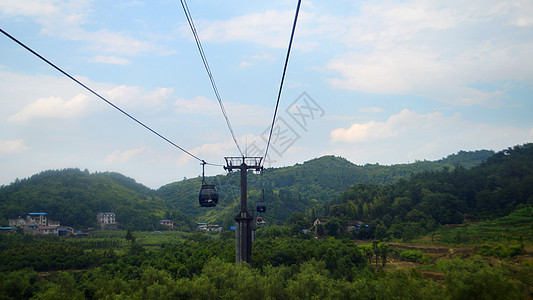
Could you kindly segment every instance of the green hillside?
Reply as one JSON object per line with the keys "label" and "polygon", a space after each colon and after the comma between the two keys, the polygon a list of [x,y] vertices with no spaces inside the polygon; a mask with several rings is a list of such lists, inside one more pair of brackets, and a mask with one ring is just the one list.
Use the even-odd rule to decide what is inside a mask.
{"label": "green hillside", "polygon": [[[0,187],[0,223],[7,226],[7,219],[25,215],[29,212],[47,212],[50,218],[76,228],[94,227],[97,213],[110,211],[115,213],[118,221],[123,228],[131,227],[136,230],[148,230],[161,229],[157,222],[162,219],[171,219],[183,229],[191,229],[193,222],[218,223],[226,227],[234,224],[233,218],[238,211],[240,190],[240,177],[238,172],[206,178],[207,182],[217,185],[221,196],[219,206],[212,208],[199,208],[197,197],[201,186],[201,177],[168,184],[154,191],[118,173],[92,173],[75,169],[45,171],[23,180],[18,180],[7,186]],[[383,185],[392,183],[418,172],[442,170],[446,168],[452,169],[458,164],[467,166],[478,165],[494,152],[485,150],[472,152],[460,152],[438,161],[418,161],[414,163],[388,166],[372,165],[358,166],[341,157],[326,156],[289,167],[279,168],[267,168],[262,175],[248,173],[249,206],[253,210],[257,201],[263,198],[261,191],[264,186],[265,192],[264,198],[269,208],[263,216],[269,224],[282,224],[295,212],[304,212],[308,217],[322,216],[328,213],[328,207],[323,204],[336,198],[355,184],[362,183]]]}
{"label": "green hillside", "polygon": [[379,238],[390,237],[406,239],[431,232],[443,224],[460,224],[466,221],[488,220],[508,215],[516,208],[533,204],[533,144],[519,145],[497,153],[479,166],[469,169],[459,167],[438,171],[428,171],[417,174],[406,180],[401,180],[395,184],[383,186],[361,183],[353,186],[339,197],[326,204],[329,215],[341,221],[350,219],[361,220],[370,225],[362,234],[369,238]]}
{"label": "green hillside", "polygon": [[186,217],[166,208],[161,199],[156,196],[152,190],[121,174],[108,172],[91,174],[87,171],[82,171],[78,169],[63,169],[65,170],[45,171],[26,179],[18,180],[10,185],[0,188],[0,220],[7,222],[8,218],[24,217],[28,212],[46,212],[51,219],[60,221],[62,225],[72,226],[76,228],[86,228],[95,226],[97,212],[115,212],[117,220],[123,228],[132,227],[141,230],[151,230],[156,228],[158,221],[172,213],[177,220],[187,222]]}
{"label": "green hillside", "polygon": [[[327,213],[324,203],[336,198],[353,185],[359,183],[386,185],[408,178],[414,173],[452,169],[459,165],[469,168],[479,164],[495,153],[492,151],[480,150],[471,152],[462,151],[437,161],[419,161],[409,164],[401,164],[388,166],[376,164],[369,164],[362,166],[356,165],[341,157],[325,156],[289,167],[264,169],[262,176],[248,172],[249,208],[254,209],[256,202],[262,199],[261,189],[265,189],[265,201],[268,207],[267,211],[263,216],[267,222],[280,224],[284,222],[295,212],[302,212],[310,217],[321,216]],[[217,185],[221,196],[221,200],[216,208],[200,208],[197,202],[190,200],[196,198],[201,185],[201,178],[190,179],[166,185],[157,190],[157,194],[163,199],[169,207],[179,207],[181,211],[187,214],[199,222],[218,222],[226,225],[233,224],[233,218],[238,210],[238,198],[240,194],[240,179],[238,171],[227,175],[207,178],[207,182]]]}

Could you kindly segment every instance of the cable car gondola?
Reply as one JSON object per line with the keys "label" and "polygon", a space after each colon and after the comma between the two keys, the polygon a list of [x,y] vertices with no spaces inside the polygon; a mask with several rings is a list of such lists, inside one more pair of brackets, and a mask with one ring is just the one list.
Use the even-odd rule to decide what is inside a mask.
{"label": "cable car gondola", "polygon": [[262,226],[266,225],[266,223],[263,219],[262,217],[258,217],[257,216],[256,221],[257,226]]}
{"label": "cable car gondola", "polygon": [[202,185],[201,189],[199,193],[199,203],[201,207],[212,207],[216,206],[218,202],[219,196],[218,190],[217,190],[215,185],[212,185],[206,184],[205,179],[205,173],[204,171],[206,162],[204,160],[202,163],[203,168],[202,177]]}
{"label": "cable car gondola", "polygon": [[264,194],[264,189],[262,189],[262,200],[258,202],[257,202],[256,206],[256,210],[259,214],[260,213],[266,212],[266,206]]}
{"label": "cable car gondola", "polygon": [[257,212],[262,213],[262,212],[266,212],[266,206],[265,202],[257,202],[256,207]]}
{"label": "cable car gondola", "polygon": [[212,207],[217,205],[219,196],[218,191],[215,186],[216,185],[210,185],[206,184],[203,181],[201,189],[199,193],[199,202],[201,207]]}

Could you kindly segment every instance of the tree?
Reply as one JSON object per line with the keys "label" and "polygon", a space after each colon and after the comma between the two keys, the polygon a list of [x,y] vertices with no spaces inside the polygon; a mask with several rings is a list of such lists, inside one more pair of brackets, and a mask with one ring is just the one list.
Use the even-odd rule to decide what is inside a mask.
{"label": "tree", "polygon": [[379,248],[380,241],[378,240],[373,240],[372,243],[373,250],[374,250],[375,260],[376,268],[378,265],[378,261],[380,253]]}
{"label": "tree", "polygon": [[329,236],[337,237],[339,233],[340,229],[340,223],[339,219],[335,218],[331,218],[333,219],[328,220],[325,226],[326,231]]}
{"label": "tree", "polygon": [[127,232],[125,236],[125,238],[126,240],[134,242],[135,240],[135,238],[132,233],[131,227],[128,227]]}
{"label": "tree", "polygon": [[303,213],[299,212],[296,212],[291,215],[287,221],[287,223],[291,229],[290,230],[293,235],[297,235],[302,233],[302,229],[303,230],[308,228],[310,223]]}
{"label": "tree", "polygon": [[386,266],[389,249],[389,247],[388,245],[384,243],[380,243],[379,246],[379,252],[382,259],[382,267],[384,268]]}
{"label": "tree", "polygon": [[385,225],[381,222],[381,223],[377,225],[375,230],[374,232],[374,236],[375,238],[380,240],[385,238],[387,235],[387,229]]}

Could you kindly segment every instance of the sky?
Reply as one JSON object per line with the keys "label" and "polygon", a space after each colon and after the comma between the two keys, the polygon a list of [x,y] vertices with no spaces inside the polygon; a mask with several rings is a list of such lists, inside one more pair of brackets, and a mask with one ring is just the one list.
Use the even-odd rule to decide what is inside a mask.
{"label": "sky", "polygon": [[[496,151],[533,141],[533,1],[492,0],[314,1],[302,2],[291,54],[265,167],[289,166],[326,155],[341,156],[356,164],[378,163],[384,165],[440,159],[456,152],[487,149]],[[224,174],[225,156],[264,156],[278,92],[297,0],[239,1],[189,0],[188,5],[237,142],[233,140],[203,65],[180,1],[2,0],[0,4],[0,27],[120,108],[198,158],[220,166],[206,165],[206,175]],[[144,128],[51,67],[5,36],[0,34],[0,186],[49,169],[78,168],[92,172],[118,171],[153,189],[169,183],[201,175],[202,169],[200,162]]]}

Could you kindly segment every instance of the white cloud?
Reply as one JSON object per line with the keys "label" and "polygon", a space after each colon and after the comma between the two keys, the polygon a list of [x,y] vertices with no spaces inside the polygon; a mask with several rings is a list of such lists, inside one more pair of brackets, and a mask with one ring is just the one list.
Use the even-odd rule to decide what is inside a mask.
{"label": "white cloud", "polygon": [[[87,116],[99,110],[108,109],[105,105],[101,105],[103,101],[81,88],[69,79],[62,77],[39,75],[28,75],[0,70],[0,75],[3,79],[0,85],[0,106],[3,108],[0,115],[12,122],[20,123],[39,118],[49,118],[70,119],[82,116]],[[174,89],[160,87],[148,91],[138,86],[116,85],[92,81],[84,77],[75,76],[75,78],[119,107],[130,112],[136,109],[149,110],[155,110],[166,107],[166,101],[174,97]],[[79,94],[81,89],[84,94]]]}
{"label": "white cloud", "polygon": [[[204,41],[217,43],[236,42],[255,43],[269,48],[286,49],[294,19],[294,9],[282,11],[272,10],[249,14],[232,18],[228,20],[209,21],[203,20],[196,20],[199,37]],[[314,15],[301,9],[299,16],[297,28],[295,34],[298,41],[292,47],[302,50],[308,50],[316,48],[318,42],[312,38],[305,40],[300,37],[316,34],[311,30],[309,30],[300,24],[314,22]],[[182,31],[190,35],[190,29],[183,27]]]}
{"label": "white cloud", "polygon": [[17,153],[18,153],[26,150],[30,148],[24,144],[24,140],[23,139],[20,139],[16,140],[0,140],[0,156]]}
{"label": "white cloud", "polygon": [[23,123],[32,119],[45,118],[52,118],[69,119],[78,117],[85,113],[89,106],[86,95],[80,94],[69,100],[64,100],[60,97],[39,98],[34,102],[26,106],[20,111],[8,119],[10,122]]}
{"label": "white cloud", "polygon": [[120,162],[121,163],[129,161],[134,158],[143,153],[147,148],[148,147],[144,146],[142,147],[130,150],[121,151],[117,150],[110,154],[106,156],[105,161],[108,163]]}
{"label": "white cloud", "polygon": [[[421,114],[405,109],[383,122],[372,121],[365,123],[354,123],[347,129],[339,128],[330,132],[330,145],[339,147],[330,152],[345,156],[352,161],[360,163],[378,161],[382,163],[398,163],[416,159],[437,159],[459,150],[502,149],[511,145],[521,144],[530,141],[533,137],[530,130],[511,127],[500,127],[483,123],[477,123],[465,120],[457,113],[447,116],[439,112]],[[354,143],[358,147],[353,147]]]}
{"label": "white cloud", "polygon": [[0,5],[0,11],[5,14],[10,15],[20,15],[37,17],[40,16],[49,16],[59,14],[61,10],[59,6],[57,6],[57,1],[51,0],[48,1],[44,0],[25,1],[11,0],[4,0]]}
{"label": "white cloud", "polygon": [[349,129],[340,128],[333,130],[330,135],[332,143],[341,142],[356,143],[402,136],[417,136],[422,133],[433,132],[441,129],[445,126],[451,126],[456,127],[459,123],[460,115],[456,114],[448,118],[444,117],[442,113],[438,112],[427,114],[419,114],[404,108],[399,114],[393,115],[385,122],[380,122],[372,121],[360,124],[356,123],[352,124]]}
{"label": "white cloud", "polygon": [[262,54],[260,55],[255,55],[251,56],[246,60],[241,62],[239,66],[243,68],[246,67],[248,67],[254,65],[258,62],[263,61],[274,61],[275,59],[269,54]]}
{"label": "white cloud", "polygon": [[173,96],[174,90],[173,88],[167,88],[157,87],[154,91],[146,93],[146,94],[142,96],[142,98],[144,103],[149,105],[150,106],[156,106],[160,104],[165,100],[169,99]]}
{"label": "white cloud", "polygon": [[220,110],[218,102],[207,98],[202,96],[199,96],[191,100],[186,99],[182,98],[177,99],[174,103],[176,107],[176,112],[184,114],[194,114],[213,115],[218,114]]}
{"label": "white cloud", "polygon": [[[502,100],[503,90],[486,91],[476,87],[481,83],[496,83],[511,80],[521,80],[533,85],[533,62],[529,57],[533,49],[531,38],[533,26],[527,27],[528,22],[524,11],[533,11],[533,1],[506,2],[496,1],[449,1],[445,3],[425,0],[414,0],[405,2],[364,2],[360,7],[360,13],[355,17],[337,17],[323,16],[316,18],[320,24],[315,30],[325,38],[331,37],[348,47],[348,51],[329,61],[325,67],[341,75],[328,80],[334,87],[377,94],[414,94],[456,105],[489,105]],[[518,23],[524,26],[520,29],[516,27]]]}
{"label": "white cloud", "polygon": [[[140,40],[119,32],[111,32],[107,30],[97,30],[89,31],[84,28],[87,24],[91,23],[91,17],[94,9],[92,1],[72,0],[59,1],[55,0],[27,0],[23,1],[13,0],[0,1],[0,12],[6,16],[15,18],[22,17],[28,17],[41,26],[41,33],[60,39],[89,42],[88,48],[93,52],[96,51],[106,53],[111,53],[127,55],[136,55],[143,52],[154,51],[160,54],[168,54],[168,51],[147,41]],[[113,61],[117,62],[116,57]]]}
{"label": "white cloud", "polygon": [[70,33],[66,34],[63,38],[74,40],[78,40],[90,42],[93,44],[89,47],[93,51],[101,51],[107,53],[114,53],[128,55],[136,55],[140,53],[147,52],[163,54],[168,54],[168,51],[164,50],[157,46],[156,46],[149,42],[136,39],[120,33],[104,31],[90,32],[81,29],[79,30],[74,30]]}
{"label": "white cloud", "polygon": [[254,42],[263,45],[276,48],[284,48],[287,44],[287,28],[291,28],[291,22],[294,17],[294,12],[290,11],[282,11],[271,10],[261,13],[254,13],[233,18],[229,20],[219,21],[197,21],[199,29],[199,35],[203,40],[219,43],[233,41],[241,41]]}

